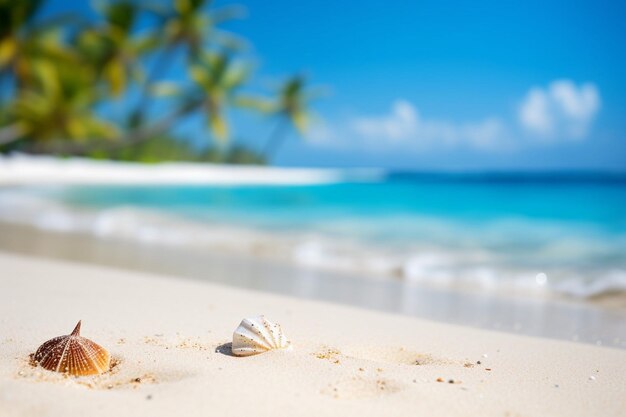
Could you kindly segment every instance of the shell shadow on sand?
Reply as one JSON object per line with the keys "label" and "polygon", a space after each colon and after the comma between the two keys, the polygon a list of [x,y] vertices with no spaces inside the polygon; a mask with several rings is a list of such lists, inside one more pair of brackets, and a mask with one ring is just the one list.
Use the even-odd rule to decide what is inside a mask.
{"label": "shell shadow on sand", "polygon": [[224,355],[228,356],[235,357],[235,356],[232,351],[232,344],[233,343],[229,342],[220,345],[216,347],[215,352]]}

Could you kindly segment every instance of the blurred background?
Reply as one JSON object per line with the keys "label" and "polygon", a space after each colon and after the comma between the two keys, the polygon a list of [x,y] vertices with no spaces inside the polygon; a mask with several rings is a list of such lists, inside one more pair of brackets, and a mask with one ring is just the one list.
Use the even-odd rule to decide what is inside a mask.
{"label": "blurred background", "polygon": [[626,4],[608,1],[453,2],[239,2],[191,0],[137,1],[0,0],[0,249],[211,280],[229,284],[406,313],[445,321],[626,347],[626,140],[626,48]]}

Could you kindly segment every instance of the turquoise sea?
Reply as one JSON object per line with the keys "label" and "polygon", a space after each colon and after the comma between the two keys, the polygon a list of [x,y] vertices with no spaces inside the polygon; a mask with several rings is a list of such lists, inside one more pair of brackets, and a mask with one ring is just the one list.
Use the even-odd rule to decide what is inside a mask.
{"label": "turquoise sea", "polygon": [[470,286],[484,289],[564,293],[579,297],[586,297],[610,291],[626,291],[626,175],[599,173],[496,173],[477,174],[388,173],[376,180],[339,182],[319,185],[207,186],[86,186],[11,188],[0,190],[0,219],[67,233],[85,232],[109,239],[133,240],[146,244],[183,246],[195,250],[232,252],[289,262],[305,267],[343,271],[376,279],[385,278],[408,280],[442,286]]}

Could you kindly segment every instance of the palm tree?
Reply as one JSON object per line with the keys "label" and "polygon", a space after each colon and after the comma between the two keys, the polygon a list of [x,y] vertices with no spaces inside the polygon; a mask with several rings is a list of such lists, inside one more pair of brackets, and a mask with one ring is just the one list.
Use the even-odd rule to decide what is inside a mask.
{"label": "palm tree", "polygon": [[167,96],[178,99],[178,104],[173,111],[160,117],[154,123],[131,130],[104,144],[97,141],[84,144],[73,144],[59,148],[69,153],[83,153],[90,150],[99,149],[110,151],[133,145],[137,145],[150,139],[165,131],[182,118],[198,110],[202,110],[206,117],[209,127],[215,138],[223,142],[228,139],[229,128],[226,118],[226,110],[229,106],[238,102],[237,93],[247,80],[250,73],[250,67],[244,63],[236,60],[227,52],[216,53],[212,52],[202,54],[189,68],[190,76],[196,85],[192,88],[184,89],[175,84],[167,83],[158,83],[152,86],[151,91],[160,96]]}
{"label": "palm tree", "polygon": [[35,151],[52,150],[57,142],[68,139],[85,142],[86,138],[114,139],[119,133],[116,127],[97,116],[92,109],[104,96],[97,88],[93,88],[96,78],[95,71],[88,67],[81,66],[79,60],[75,58],[53,61],[45,59],[31,59],[33,78],[30,84],[20,89],[11,107],[9,115],[20,128],[20,135],[30,137],[30,149]]}
{"label": "palm tree", "polygon": [[26,27],[30,24],[42,5],[42,0],[24,1],[0,0],[0,70],[4,70],[17,64],[21,55],[22,48],[25,42],[29,38],[26,34]]}
{"label": "palm tree", "polygon": [[206,10],[210,6],[211,0],[174,0],[172,10],[163,14],[164,40],[165,47],[172,49],[179,46],[186,47],[187,57],[192,61],[200,57],[201,53],[209,47],[211,42],[223,48],[236,50],[241,47],[242,43],[238,38],[226,32],[218,30],[217,26],[224,22],[242,16],[241,8],[229,6],[218,9]]}
{"label": "palm tree", "polygon": [[[12,143],[22,138],[32,128],[26,120],[16,117],[17,105],[24,102],[26,97],[34,93],[44,85],[51,86],[50,67],[46,65],[47,61],[61,61],[71,59],[72,55],[59,41],[59,25],[71,18],[67,16],[61,16],[36,23],[33,22],[43,3],[41,0],[23,1],[0,0],[0,82],[9,82],[14,85],[14,89],[21,98],[20,103],[1,103],[3,115],[0,131],[0,146]],[[44,78],[43,73],[49,74]]]}
{"label": "palm tree", "polygon": [[139,66],[139,61],[141,57],[155,48],[158,44],[156,34],[150,32],[141,36],[132,32],[140,9],[133,1],[121,0],[102,5],[100,11],[104,19],[104,24],[95,28],[88,28],[78,33],[74,41],[80,54],[88,63],[99,70],[99,75],[106,81],[113,96],[118,97],[125,92],[131,79],[137,81],[141,80],[141,70]]}
{"label": "palm tree", "polygon": [[307,91],[306,81],[303,76],[297,75],[286,80],[279,90],[276,104],[271,112],[279,118],[265,145],[263,154],[269,159],[277,152],[279,148],[284,142],[290,129],[294,129],[301,135],[305,134],[309,126],[311,116],[308,109],[309,103],[314,97],[312,93]]}
{"label": "palm tree", "polygon": [[198,92],[200,97],[199,102],[205,112],[210,129],[218,140],[224,141],[228,138],[229,130],[225,114],[225,110],[228,105],[236,101],[236,93],[247,80],[250,72],[250,67],[233,59],[229,52],[213,53],[203,53],[196,63],[190,66],[190,76],[200,88],[195,94],[190,94],[188,100],[197,100]]}
{"label": "palm tree", "polygon": [[53,59],[62,59],[68,56],[67,50],[58,42],[59,29],[62,24],[76,20],[73,16],[63,15],[34,23],[34,19],[40,10],[43,3],[43,0],[0,0],[0,76],[6,76],[13,77],[19,86],[27,84],[33,78],[33,73],[30,59],[34,57]]}
{"label": "palm tree", "polygon": [[140,126],[144,123],[145,115],[148,108],[151,88],[167,71],[174,62],[175,52],[179,49],[185,49],[188,65],[196,64],[203,51],[210,48],[210,43],[214,42],[222,47],[234,50],[240,47],[241,41],[236,37],[217,29],[218,25],[223,22],[238,17],[240,13],[239,9],[234,7],[224,7],[214,10],[207,10],[211,0],[173,0],[173,7],[167,11],[155,6],[145,8],[157,15],[161,21],[159,26],[163,28],[162,33],[158,40],[162,48],[153,65],[141,90],[139,99],[136,108],[130,118],[132,126]]}
{"label": "palm tree", "polygon": [[[312,95],[306,91],[303,77],[292,77],[281,87],[276,101],[260,100],[243,96],[240,91],[249,78],[252,69],[247,61],[236,58],[242,44],[239,39],[218,29],[220,23],[238,16],[237,8],[208,9],[211,0],[174,0],[171,10],[158,14],[163,26],[149,26],[145,33],[137,33],[137,23],[140,13],[146,13],[148,6],[139,7],[134,0],[109,0],[100,7],[101,22],[90,28],[75,19],[73,25],[60,24],[72,19],[61,16],[45,22],[36,17],[43,0],[0,0],[0,81],[11,83],[6,99],[0,95],[0,148],[5,145],[38,152],[57,152],[71,154],[88,154],[95,149],[106,153],[119,148],[139,144],[167,131],[182,118],[200,111],[204,113],[213,136],[222,142],[228,138],[227,110],[232,106],[242,106],[278,116],[279,121],[266,146],[266,153],[273,154],[282,143],[290,127],[302,133],[306,130],[309,118],[307,107]],[[155,92],[165,83],[157,83],[165,72],[168,64],[177,63],[174,52],[185,53],[189,80],[177,83],[170,90],[179,101],[167,113],[148,119],[148,98],[157,98]],[[114,124],[104,119],[101,105],[121,96],[128,98],[136,88],[139,92],[139,104],[131,114],[130,123]],[[155,64],[145,78],[142,73],[142,65],[154,50]],[[188,81],[192,81],[194,86],[187,88]]]}

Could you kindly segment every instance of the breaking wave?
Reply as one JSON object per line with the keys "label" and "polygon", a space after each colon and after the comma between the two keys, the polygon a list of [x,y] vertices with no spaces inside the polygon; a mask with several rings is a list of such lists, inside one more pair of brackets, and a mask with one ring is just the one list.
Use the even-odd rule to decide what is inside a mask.
{"label": "breaking wave", "polygon": [[149,245],[165,245],[200,250],[223,251],[291,263],[303,267],[344,272],[373,279],[398,279],[438,286],[459,287],[492,291],[519,291],[542,294],[563,294],[584,298],[614,291],[626,291],[626,271],[623,267],[623,255],[626,251],[626,236],[617,234],[608,236],[587,230],[579,230],[575,233],[563,226],[524,219],[511,219],[476,225],[430,216],[371,218],[355,216],[331,219],[308,226],[302,223],[295,227],[270,227],[217,216],[201,218],[151,208],[120,204],[110,207],[82,206],[68,203],[45,192],[14,188],[2,190],[0,194],[0,220],[61,233],[82,233],[105,239],[121,239]]}

